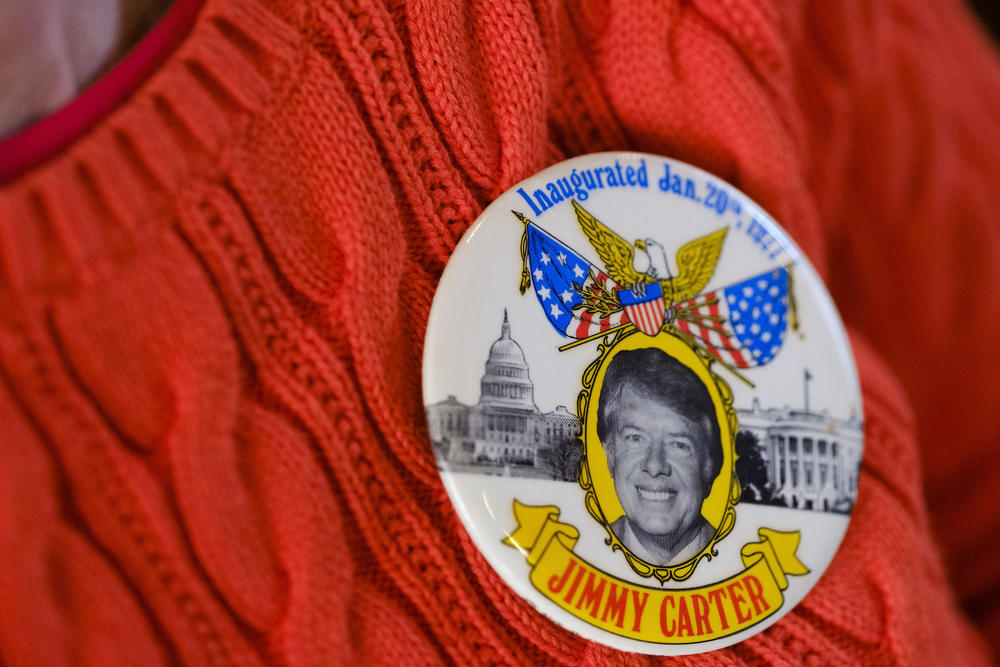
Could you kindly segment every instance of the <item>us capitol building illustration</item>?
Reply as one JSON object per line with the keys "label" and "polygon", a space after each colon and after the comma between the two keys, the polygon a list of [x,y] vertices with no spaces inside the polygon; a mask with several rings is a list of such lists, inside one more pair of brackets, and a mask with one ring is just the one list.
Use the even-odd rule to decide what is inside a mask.
{"label": "us capitol building illustration", "polygon": [[579,419],[562,405],[547,413],[541,412],[534,402],[533,385],[522,349],[510,335],[510,324],[505,310],[500,338],[492,343],[481,381],[481,397],[475,406],[467,406],[453,397],[426,407],[431,438],[440,467],[454,471],[471,471],[553,479],[575,480],[582,450]]}
{"label": "us capitol building illustration", "polygon": [[[529,368],[520,345],[511,337],[509,320],[505,310],[499,338],[492,343],[480,383],[480,402],[468,407],[453,396],[426,407],[430,434],[440,468],[452,471],[576,481],[582,453],[579,419],[562,405],[545,414],[536,406]],[[755,398],[751,410],[737,409],[740,428],[739,441],[749,439],[761,464],[760,472],[766,479],[756,479],[754,489],[748,489],[744,479],[744,501],[823,511],[849,511],[856,497],[861,446],[861,421],[854,417],[844,420],[822,413],[786,408],[762,408]]]}

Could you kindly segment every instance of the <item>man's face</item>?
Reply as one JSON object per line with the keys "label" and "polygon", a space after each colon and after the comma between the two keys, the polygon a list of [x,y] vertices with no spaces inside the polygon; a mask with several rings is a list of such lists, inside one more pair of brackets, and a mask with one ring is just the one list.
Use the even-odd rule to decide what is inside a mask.
{"label": "man's face", "polygon": [[660,541],[671,544],[685,538],[701,524],[700,508],[711,480],[711,462],[705,429],[675,412],[668,404],[652,396],[642,395],[631,387],[626,387],[617,403],[608,413],[610,432],[607,444],[608,462],[617,495],[632,527]]}

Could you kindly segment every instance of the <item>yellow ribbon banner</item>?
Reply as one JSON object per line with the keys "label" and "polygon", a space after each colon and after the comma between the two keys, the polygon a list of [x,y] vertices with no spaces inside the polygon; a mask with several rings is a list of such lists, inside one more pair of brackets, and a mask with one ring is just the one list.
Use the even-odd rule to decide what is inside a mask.
{"label": "yellow ribbon banner", "polygon": [[572,551],[580,534],[574,526],[559,522],[559,508],[555,506],[528,506],[514,500],[513,509],[518,525],[503,543],[521,550],[531,568],[530,579],[535,588],[553,602],[583,621],[617,635],[643,641],[667,644],[689,644],[727,637],[758,623],[778,610],[784,604],[782,591],[788,586],[786,575],[804,575],[810,571],[795,555],[800,533],[759,528],[760,542],[750,542],[740,550],[745,569],[732,577],[703,587],[684,589],[657,589],[621,580],[591,565]]}

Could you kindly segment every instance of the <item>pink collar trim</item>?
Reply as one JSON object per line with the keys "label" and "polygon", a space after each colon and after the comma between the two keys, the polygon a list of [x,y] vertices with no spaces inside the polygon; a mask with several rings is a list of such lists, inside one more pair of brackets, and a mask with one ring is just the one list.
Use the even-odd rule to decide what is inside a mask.
{"label": "pink collar trim", "polygon": [[60,109],[0,142],[0,184],[13,179],[50,158],[89,130],[99,121],[121,104],[150,75],[154,72],[192,28],[204,0],[175,0],[173,4],[144,38],[117,64],[105,75]]}

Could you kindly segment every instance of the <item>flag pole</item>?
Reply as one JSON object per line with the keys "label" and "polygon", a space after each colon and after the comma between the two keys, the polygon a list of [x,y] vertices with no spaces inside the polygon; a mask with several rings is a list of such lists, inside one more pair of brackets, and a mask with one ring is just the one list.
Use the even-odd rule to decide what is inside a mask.
{"label": "flag pole", "polygon": [[803,380],[804,384],[804,402],[805,412],[809,412],[810,409],[809,404],[809,382],[812,378],[812,376],[808,369],[809,368],[804,368]]}
{"label": "flag pole", "polygon": [[733,366],[704,346],[699,344],[695,339],[685,332],[677,327],[672,327],[673,331],[680,335],[686,341],[693,346],[703,350],[727,369],[751,388],[755,388],[755,384],[742,374]]}
{"label": "flag pole", "polygon": [[570,343],[564,345],[558,348],[560,352],[589,342],[615,332],[620,331],[628,327],[634,327],[630,321],[625,323],[621,324],[585,338],[576,340]]}

